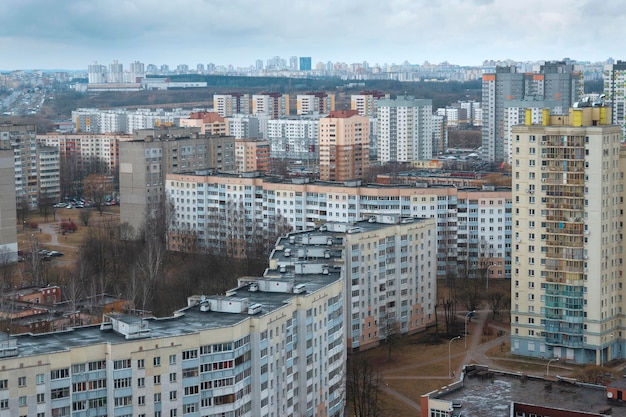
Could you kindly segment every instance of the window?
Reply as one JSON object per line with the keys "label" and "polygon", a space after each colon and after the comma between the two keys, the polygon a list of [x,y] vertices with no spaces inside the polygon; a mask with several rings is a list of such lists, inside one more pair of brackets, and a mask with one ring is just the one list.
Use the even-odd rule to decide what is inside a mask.
{"label": "window", "polygon": [[36,397],[37,403],[44,403],[45,401],[45,394],[43,393],[38,393]]}
{"label": "window", "polygon": [[161,393],[155,393],[154,396],[154,403],[160,403],[161,401]]}
{"label": "window", "polygon": [[137,360],[137,368],[140,369],[144,369],[145,367],[145,361],[144,359],[141,359]]}
{"label": "window", "polygon": [[161,362],[160,357],[154,357],[153,360],[153,365],[156,366],[160,366],[161,364]]}
{"label": "window", "polygon": [[45,380],[45,378],[44,374],[37,374],[36,377],[36,383],[37,385],[44,384]]}
{"label": "window", "polygon": [[69,368],[65,368],[61,369],[53,370],[51,372],[51,379],[53,380],[67,378],[69,377]]}
{"label": "window", "polygon": [[140,389],[141,388],[145,387],[145,378],[141,377],[137,379],[137,385]]}
{"label": "window", "polygon": [[9,403],[8,399],[2,399],[4,400],[0,400],[0,409],[8,409],[9,407]]}
{"label": "window", "polygon": [[25,387],[26,385],[26,377],[24,376],[20,377],[18,377],[18,387]]}
{"label": "window", "polygon": [[114,361],[114,369],[123,369],[130,368],[131,366],[131,360],[129,359],[124,359],[122,360],[118,360]]}
{"label": "window", "polygon": [[25,396],[19,396],[18,403],[20,407],[28,405],[27,404],[27,397]]}
{"label": "window", "polygon": [[170,400],[176,400],[177,398],[177,392],[175,391],[171,391],[170,390],[169,395]]}
{"label": "window", "polygon": [[177,378],[176,373],[170,373],[169,376],[169,381],[172,382],[176,382]]}
{"label": "window", "polygon": [[138,405],[143,406],[145,405],[145,396],[139,396],[138,399]]}
{"label": "window", "polygon": [[171,365],[176,364],[176,356],[174,353],[173,355],[169,355],[169,364]]}
{"label": "window", "polygon": [[184,351],[182,353],[182,359],[185,360],[190,359],[194,359],[198,357],[198,350],[196,349],[192,349],[194,350],[190,350]]}
{"label": "window", "polygon": [[161,383],[161,377],[160,375],[156,375],[153,377],[153,381],[155,385],[157,385]]}

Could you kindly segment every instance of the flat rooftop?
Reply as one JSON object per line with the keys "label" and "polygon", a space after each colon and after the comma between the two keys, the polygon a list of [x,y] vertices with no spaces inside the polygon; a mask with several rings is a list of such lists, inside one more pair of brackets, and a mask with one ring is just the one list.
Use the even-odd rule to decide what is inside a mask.
{"label": "flat rooftop", "polygon": [[[197,333],[204,330],[233,326],[243,321],[270,313],[289,303],[298,296],[317,291],[341,279],[341,268],[336,265],[341,263],[343,239],[334,237],[331,245],[326,246],[331,257],[322,260],[330,265],[325,273],[312,268],[311,273],[295,273],[292,265],[286,274],[276,274],[279,270],[273,270],[270,277],[250,277],[240,278],[240,286],[228,291],[226,295],[219,296],[207,294],[206,298],[215,300],[228,299],[235,301],[247,299],[248,305],[261,304],[262,310],[252,316],[246,311],[239,313],[212,311],[201,311],[200,304],[185,307],[175,313],[172,317],[158,318],[141,318],[136,316],[116,315],[115,319],[130,325],[142,320],[150,331],[149,336],[140,338],[144,340],[163,338]],[[124,343],[141,339],[127,340],[124,335],[110,329],[102,330],[100,324],[80,327],[65,331],[41,334],[26,334],[11,336],[9,339],[17,341],[18,357],[46,354],[89,345]],[[251,291],[248,283],[265,279],[289,282],[292,286],[304,285],[304,293]],[[312,259],[296,261],[307,265],[319,262]]]}
{"label": "flat rooftop", "polygon": [[471,367],[466,367],[466,374],[461,388],[449,391],[443,390],[429,397],[460,403],[462,407],[454,409],[456,413],[462,412],[462,417],[507,417],[511,416],[509,408],[512,402],[528,404],[565,410],[578,411],[615,416],[626,416],[626,407],[607,400],[605,387],[586,384],[573,383],[568,379],[546,379],[534,377],[528,377],[488,369],[484,367]]}

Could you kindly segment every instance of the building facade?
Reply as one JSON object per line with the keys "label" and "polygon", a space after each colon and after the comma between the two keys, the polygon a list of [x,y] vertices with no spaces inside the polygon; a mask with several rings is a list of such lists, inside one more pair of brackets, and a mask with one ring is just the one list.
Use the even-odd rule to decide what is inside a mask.
{"label": "building facade", "polygon": [[304,116],[300,118],[284,118],[271,120],[267,120],[265,124],[265,128],[261,136],[270,143],[272,158],[285,159],[291,159],[307,161],[316,161],[319,156],[319,116]]}
{"label": "building facade", "polygon": [[134,316],[108,314],[101,325],[76,328],[71,331],[36,335],[4,336],[0,343],[0,416],[121,416],[136,415],[159,416],[250,416],[277,417],[287,415],[322,415],[337,417],[344,416],[346,350],[343,335],[343,315],[342,278],[337,271],[326,275],[299,274],[289,279],[259,278],[247,281],[223,296],[194,296],[189,298],[187,307],[167,319],[147,319]]}
{"label": "building facade", "polygon": [[626,355],[621,347],[624,342],[624,326],[622,318],[622,246],[624,166],[620,126],[610,125],[610,107],[571,108],[568,116],[544,115],[542,125],[525,124],[513,128],[514,145],[513,184],[514,213],[513,218],[513,266],[511,292],[511,351],[516,354],[548,358],[561,358],[578,363],[601,365],[605,362]]}
{"label": "building facade", "polygon": [[396,99],[381,99],[376,102],[377,120],[378,161],[384,163],[393,161],[402,162],[424,159],[432,159],[432,143],[433,138],[432,115],[432,100],[426,99],[418,99],[408,96],[403,96]]}
{"label": "building facade", "polygon": [[626,137],[626,61],[622,61],[618,60],[617,63],[604,65],[604,88],[605,102],[612,108],[611,123],[622,126],[623,136]]}
{"label": "building facade", "polygon": [[194,112],[190,114],[189,118],[180,119],[179,125],[182,127],[196,127],[200,129],[200,133],[213,136],[222,136],[227,134],[227,124],[225,118],[214,112]]}
{"label": "building facade", "polygon": [[269,172],[271,168],[270,149],[269,142],[256,139],[235,139],[235,150],[236,170],[238,173],[249,172]]}
{"label": "building facade", "polygon": [[379,91],[364,91],[359,94],[351,95],[351,110],[357,110],[361,116],[366,116],[372,118],[376,118],[376,108],[375,104],[378,100],[383,99],[390,99],[390,95],[387,93],[383,93]]}
{"label": "building facade", "polygon": [[496,162],[506,161],[507,154],[506,149],[504,120],[506,107],[521,107],[525,108],[536,107],[549,107],[553,113],[564,113],[583,95],[583,78],[582,73],[575,71],[574,66],[563,62],[545,62],[536,73],[520,73],[515,66],[501,67],[496,67],[495,72],[482,75],[482,146],[483,158],[489,161]]}
{"label": "building facade", "polygon": [[21,201],[26,201],[31,208],[36,208],[38,200],[41,196],[53,200],[58,200],[60,196],[59,161],[59,149],[37,144],[35,125],[19,125],[8,122],[0,125],[0,149],[12,149],[14,154],[14,185],[16,200]]}
{"label": "building facade", "polygon": [[251,112],[250,95],[241,93],[232,93],[230,94],[216,94],[213,98],[213,110],[223,117],[230,117],[237,114],[250,114]]}
{"label": "building facade", "polygon": [[249,234],[241,239],[252,240],[255,232],[274,229],[278,221],[283,221],[295,231],[307,230],[328,222],[352,223],[377,215],[386,215],[419,218],[435,218],[437,235],[437,274],[441,277],[457,272],[461,264],[475,269],[485,257],[484,249],[488,249],[490,263],[496,265],[489,270],[489,278],[511,278],[511,189],[461,189],[454,186],[386,186],[371,184],[363,187],[357,181],[346,183],[310,182],[306,179],[282,180],[251,175],[215,175],[169,174],[164,188],[175,206],[172,229],[195,231],[198,246],[212,248],[234,228],[224,231],[215,219],[230,212],[229,207],[244,207],[232,222],[243,223],[239,228]]}
{"label": "building facade", "polygon": [[258,116],[266,116],[272,119],[277,119],[291,115],[290,114],[290,102],[289,95],[275,92],[271,92],[269,93],[254,94],[252,97],[252,114]]}
{"label": "building facade", "polygon": [[16,200],[15,175],[14,154],[11,149],[0,150],[0,194],[2,197],[0,200],[0,258],[3,265],[7,261],[13,262],[17,260],[18,250],[16,224],[17,226]]}
{"label": "building facade", "polygon": [[164,182],[167,174],[185,171],[197,171],[213,169],[223,172],[235,172],[235,153],[234,138],[225,136],[215,137],[192,135],[172,136],[168,134],[158,136],[147,136],[143,139],[123,142],[120,147],[120,222],[129,224],[136,231],[140,230],[147,216],[156,213],[164,202],[165,192]]}
{"label": "building facade", "polygon": [[370,125],[368,117],[360,116],[356,110],[331,111],[327,117],[322,117],[319,121],[319,158],[320,180],[325,181],[346,181],[363,179],[369,167],[369,143],[370,139],[369,130]]}
{"label": "building facade", "polygon": [[335,110],[335,94],[323,92],[309,92],[305,94],[298,94],[296,98],[296,105],[297,115],[322,114],[327,114]]}

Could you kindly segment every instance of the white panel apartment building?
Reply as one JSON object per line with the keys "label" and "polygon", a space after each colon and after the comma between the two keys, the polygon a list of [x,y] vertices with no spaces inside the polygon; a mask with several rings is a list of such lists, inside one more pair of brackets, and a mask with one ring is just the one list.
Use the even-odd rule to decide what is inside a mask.
{"label": "white panel apartment building", "polygon": [[390,100],[377,100],[376,105],[378,152],[378,161],[385,163],[392,161],[405,162],[432,158],[432,137],[433,133],[432,120],[432,100],[424,99],[418,99],[408,96]]}
{"label": "white panel apartment building", "polygon": [[514,225],[511,322],[511,350],[516,354],[547,358],[561,358],[578,363],[600,365],[616,358],[623,358],[626,323],[623,318],[623,202],[624,180],[624,157],[620,126],[610,124],[610,107],[584,107],[571,109],[569,115],[545,117],[542,125],[526,125],[513,128],[514,146]]}
{"label": "white panel apartment building", "polygon": [[[189,298],[188,305],[169,318],[151,319],[122,315],[107,315],[101,325],[80,327],[66,332],[5,337],[0,343],[0,416],[6,416],[201,416],[279,417],[288,415],[340,417],[344,415],[346,349],[344,339],[343,283],[340,268],[333,268],[327,273],[291,273],[285,277],[271,264],[266,277],[248,279],[222,296],[194,296]],[[322,259],[325,264],[337,263],[337,259]]]}
{"label": "white panel apartment building", "polygon": [[611,123],[622,126],[623,135],[626,139],[626,61],[618,60],[616,64],[609,64],[604,66],[604,91],[606,103],[612,108]]}
{"label": "white panel apartment building", "polygon": [[225,118],[227,125],[227,135],[232,136],[236,139],[240,139],[259,138],[263,136],[260,134],[259,123],[259,119],[255,116],[244,114],[237,114]]}
{"label": "white panel apartment building", "polygon": [[213,111],[218,113],[221,117],[230,117],[237,114],[251,114],[251,102],[249,94],[237,93],[232,94],[222,94],[224,95],[216,94],[213,98]]}
{"label": "white panel apartment building", "polygon": [[228,205],[243,206],[245,211],[241,219],[249,231],[272,230],[278,218],[284,218],[295,231],[307,230],[328,222],[352,223],[376,215],[384,215],[421,218],[435,218],[437,227],[437,273],[441,276],[456,271],[461,261],[475,267],[483,255],[478,242],[486,242],[495,267],[490,269],[490,277],[510,278],[511,228],[511,189],[499,190],[458,189],[450,186],[430,187],[361,185],[357,182],[347,184],[324,182],[310,182],[303,180],[283,181],[251,175],[213,175],[171,174],[166,176],[165,191],[175,206],[174,229],[196,231],[199,247],[212,246],[217,238],[226,239],[219,230],[213,230],[211,224],[218,213],[223,213]]}
{"label": "white panel apartment building", "polygon": [[16,212],[14,153],[11,149],[0,149],[0,194],[2,197],[0,200],[0,256],[3,260],[3,264],[7,256],[10,261],[16,261],[18,253],[17,234],[16,225],[17,221]]}
{"label": "white panel apartment building", "polygon": [[305,160],[318,160],[319,124],[319,116],[305,116],[307,117],[273,119],[267,120],[266,129],[262,136],[269,141],[272,158],[285,158]]}
{"label": "white panel apartment building", "polygon": [[170,111],[159,109],[144,109],[130,110],[110,109],[106,110],[81,108],[72,112],[72,120],[74,124],[74,131],[77,133],[83,133],[87,132],[96,133],[125,133],[132,134],[135,130],[142,129],[150,129],[161,126],[173,126],[179,124],[180,119],[187,118],[194,110],[175,109]]}

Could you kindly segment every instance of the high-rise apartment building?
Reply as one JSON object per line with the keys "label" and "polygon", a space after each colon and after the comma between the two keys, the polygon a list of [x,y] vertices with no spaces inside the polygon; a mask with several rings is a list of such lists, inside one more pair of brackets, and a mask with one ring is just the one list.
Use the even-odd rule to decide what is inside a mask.
{"label": "high-rise apartment building", "polygon": [[299,60],[299,70],[302,71],[310,71],[312,68],[312,58],[310,57],[300,57]]}
{"label": "high-rise apartment building", "polygon": [[196,127],[200,129],[200,134],[205,134],[215,136],[222,136],[226,135],[227,129],[227,125],[225,118],[214,112],[192,112],[188,118],[180,119],[179,124],[182,127]]}
{"label": "high-rise apartment building", "polygon": [[378,153],[378,160],[384,163],[392,161],[403,162],[432,158],[432,143],[433,137],[432,114],[432,99],[419,99],[409,96],[400,96],[396,99],[381,99],[376,102]]}
{"label": "high-rise apartment building", "polygon": [[[331,417],[344,417],[346,360],[343,283],[341,264],[341,237],[330,237],[329,257],[310,257],[310,270],[297,271],[289,265],[289,273],[282,273],[276,258],[270,260],[270,265],[263,277],[240,279],[240,284],[225,295],[190,296],[186,307],[164,320],[119,314],[105,314],[102,324],[85,326],[68,331],[35,335],[2,336],[0,343],[0,374],[2,415],[55,416],[84,415],[95,416],[225,416],[256,417],[321,415]],[[283,255],[279,249],[274,255]]]}
{"label": "high-rise apartment building", "polygon": [[254,94],[252,97],[252,114],[259,116],[266,116],[272,119],[276,119],[290,115],[290,106],[289,95],[275,92],[268,93]]}
{"label": "high-rise apartment building", "polygon": [[222,172],[235,172],[234,138],[226,136],[213,137],[195,134],[183,129],[181,133],[175,136],[171,135],[166,131],[148,131],[153,135],[143,136],[141,131],[137,132],[137,140],[122,142],[120,146],[120,213],[121,223],[128,223],[136,231],[140,230],[147,216],[154,214],[160,209],[165,197],[164,181],[167,174],[173,173],[212,169]]}
{"label": "high-rise apartment building", "polygon": [[626,61],[618,60],[616,63],[604,65],[604,86],[605,102],[612,108],[611,123],[622,126],[623,136],[626,139]]}
{"label": "high-rise apartment building", "polygon": [[251,114],[250,96],[249,94],[237,93],[231,93],[229,94],[216,94],[213,98],[213,111],[218,113],[221,117],[229,117],[238,114]]}
{"label": "high-rise apartment building", "polygon": [[363,179],[369,166],[369,119],[364,116],[360,116],[356,110],[341,110],[330,112],[329,116],[319,119],[319,158],[320,180],[325,181],[343,181]]}
{"label": "high-rise apartment building", "polygon": [[283,158],[307,161],[314,161],[318,159],[319,125],[319,115],[315,116],[305,116],[297,118],[285,118],[265,120],[260,127],[265,126],[265,128],[260,135],[270,143],[272,158]]}
{"label": "high-rise apartment building", "polygon": [[354,223],[330,223],[319,228],[328,231],[344,231],[345,295],[346,320],[345,329],[348,349],[352,351],[364,350],[377,346],[390,334],[409,334],[424,330],[435,323],[435,307],[437,302],[436,281],[436,232],[435,219],[418,219],[379,215]]}
{"label": "high-rise apartment building", "polygon": [[227,135],[235,137],[237,139],[256,138],[260,138],[259,119],[255,116],[248,114],[237,114],[226,117],[227,129]]}
{"label": "high-rise apartment building", "polygon": [[390,99],[390,94],[378,91],[364,91],[359,94],[351,95],[351,110],[357,110],[361,116],[366,116],[372,118],[376,118],[376,108],[375,104],[378,100],[383,99]]}
{"label": "high-rise apartment building", "polygon": [[335,94],[323,92],[308,92],[305,94],[298,94],[297,96],[296,103],[297,115],[322,114],[327,114],[335,110]]}
{"label": "high-rise apartment building", "polygon": [[124,75],[123,64],[119,63],[118,60],[114,60],[110,65],[109,63],[109,69],[107,79],[108,83],[124,83]]}
{"label": "high-rise apartment building", "polygon": [[113,173],[118,169],[119,163],[119,142],[124,141],[131,140],[133,136],[124,134],[114,134],[56,133],[37,134],[37,142],[45,145],[59,148],[60,154],[66,156],[75,155],[78,169],[84,167],[96,162],[106,165],[108,173]]}
{"label": "high-rise apartment building", "polygon": [[559,358],[578,363],[593,363],[600,365],[615,358],[626,356],[623,348],[626,326],[623,319],[623,293],[622,261],[624,170],[626,165],[621,144],[621,127],[610,124],[611,109],[603,106],[593,108],[590,103],[582,103],[565,115],[550,115],[546,108],[541,124],[531,124],[529,115],[527,124],[513,127],[513,242],[513,261],[511,279],[511,351],[516,354],[546,358]]}
{"label": "high-rise apartment building", "polygon": [[106,82],[107,78],[107,70],[106,66],[98,64],[96,61],[92,64],[88,65],[88,84],[101,84]]}
{"label": "high-rise apartment building", "polygon": [[0,198],[0,261],[3,265],[8,261],[13,261],[17,260],[18,249],[16,223],[17,225],[16,210],[16,197],[14,157],[14,152],[10,149],[0,149],[0,194],[3,198]]}
{"label": "high-rise apartment building", "polygon": [[238,173],[249,172],[269,172],[271,168],[270,149],[269,142],[263,140],[253,139],[235,139],[235,149],[236,169]]}
{"label": "high-rise apartment building", "polygon": [[37,207],[39,198],[58,200],[60,196],[59,159],[59,149],[37,144],[35,125],[19,125],[7,122],[0,124],[0,149],[12,149],[14,154],[15,168],[14,183],[16,200],[24,200],[33,208]]}
{"label": "high-rise apartment building", "polygon": [[145,77],[145,67],[144,63],[137,61],[135,61],[130,64],[129,78],[128,82],[132,83],[136,83],[138,82]]}
{"label": "high-rise apartment building", "polygon": [[575,70],[573,65],[562,62],[548,62],[541,66],[538,73],[520,73],[515,66],[497,67],[494,73],[484,74],[482,80],[482,150],[484,159],[494,162],[507,161],[509,144],[505,140],[505,110],[510,107],[531,108],[548,108],[554,113],[566,113],[569,107],[579,100],[583,92],[583,78],[582,73]]}

